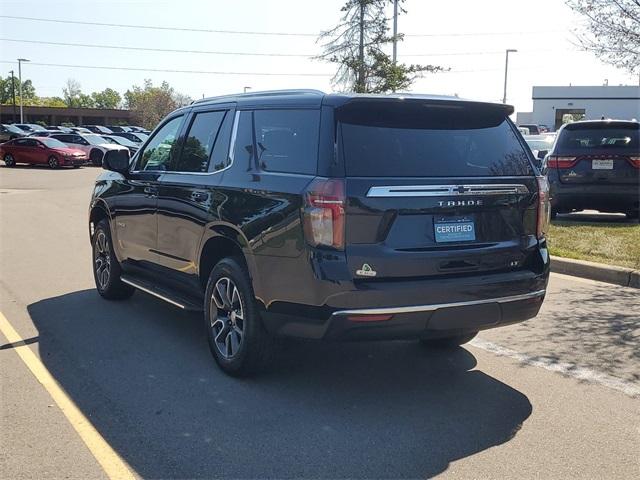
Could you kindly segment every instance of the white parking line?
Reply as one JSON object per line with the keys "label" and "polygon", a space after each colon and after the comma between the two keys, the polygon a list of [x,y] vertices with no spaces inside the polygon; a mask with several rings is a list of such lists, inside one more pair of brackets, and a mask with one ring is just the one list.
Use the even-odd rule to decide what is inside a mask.
{"label": "white parking line", "polygon": [[608,388],[619,391],[631,397],[640,397],[640,386],[603,373],[580,367],[574,364],[563,362],[556,362],[546,359],[538,359],[495,344],[477,337],[469,343],[472,346],[500,356],[511,358],[523,364],[531,366],[538,367],[586,382],[601,385]]}

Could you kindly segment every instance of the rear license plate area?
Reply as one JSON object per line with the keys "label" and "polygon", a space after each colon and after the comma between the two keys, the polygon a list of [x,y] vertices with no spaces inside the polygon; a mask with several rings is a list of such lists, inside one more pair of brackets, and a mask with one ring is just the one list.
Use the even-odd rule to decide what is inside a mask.
{"label": "rear license plate area", "polygon": [[475,223],[472,217],[466,216],[460,216],[456,217],[434,217],[434,235],[436,243],[463,242],[476,241],[475,228]]}
{"label": "rear license plate area", "polygon": [[614,160],[612,159],[595,159],[593,160],[592,161],[592,169],[595,170],[612,170],[613,168],[613,164]]}

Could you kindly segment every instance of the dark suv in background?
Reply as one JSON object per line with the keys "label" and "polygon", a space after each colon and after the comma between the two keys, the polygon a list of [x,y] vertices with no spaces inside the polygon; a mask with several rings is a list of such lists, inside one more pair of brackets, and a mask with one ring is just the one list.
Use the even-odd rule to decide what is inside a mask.
{"label": "dark suv in background", "polygon": [[564,125],[559,131],[555,142],[545,161],[548,172],[552,210],[552,216],[574,210],[592,209],[604,212],[623,212],[630,218],[638,219],[640,204],[640,123],[633,121],[608,120],[581,121]]}
{"label": "dark suv in background", "polygon": [[90,231],[97,291],[107,299],[127,298],[138,288],[180,308],[203,311],[209,343],[216,361],[228,374],[243,375],[259,369],[268,358],[274,335],[323,339],[420,339],[426,345],[457,346],[470,340],[480,330],[533,318],[541,307],[548,281],[549,259],[545,237],[549,216],[547,182],[534,168],[532,155],[509,117],[512,106],[466,101],[449,97],[410,95],[383,96],[334,94],[307,90],[254,93],[200,100],[167,116],[130,162],[128,152],[107,152],[104,161],[105,173],[97,179],[90,207]]}

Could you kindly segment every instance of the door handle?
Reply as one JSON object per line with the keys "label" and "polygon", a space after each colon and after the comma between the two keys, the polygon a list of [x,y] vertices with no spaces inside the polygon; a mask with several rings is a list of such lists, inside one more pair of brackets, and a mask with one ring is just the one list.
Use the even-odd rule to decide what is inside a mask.
{"label": "door handle", "polygon": [[152,197],[158,196],[158,187],[148,186],[143,189],[145,196]]}
{"label": "door handle", "polygon": [[208,192],[198,191],[191,193],[191,197],[192,201],[198,202],[202,202],[206,201],[209,197],[209,196]]}

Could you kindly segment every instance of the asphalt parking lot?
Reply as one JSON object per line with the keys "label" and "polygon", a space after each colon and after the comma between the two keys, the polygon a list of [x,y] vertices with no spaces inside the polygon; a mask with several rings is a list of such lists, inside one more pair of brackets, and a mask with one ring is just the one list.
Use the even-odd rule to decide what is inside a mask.
{"label": "asphalt parking lot", "polygon": [[32,374],[15,350],[26,347],[34,352],[64,392],[134,475],[141,478],[259,478],[421,478],[439,475],[452,478],[636,478],[640,472],[640,291],[554,274],[541,315],[529,322],[482,333],[472,344],[448,353],[425,351],[415,342],[346,343],[285,342],[270,370],[260,377],[242,381],[226,377],[215,365],[207,348],[201,317],[178,310],[138,291],[128,302],[105,302],[94,292],[87,227],[88,200],[97,169],[62,170],[28,167],[0,170],[0,311],[24,341],[19,345],[0,336],[0,478],[108,478],[105,470],[41,383]]}

